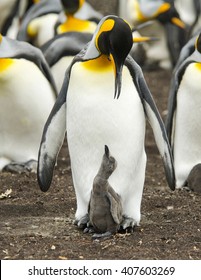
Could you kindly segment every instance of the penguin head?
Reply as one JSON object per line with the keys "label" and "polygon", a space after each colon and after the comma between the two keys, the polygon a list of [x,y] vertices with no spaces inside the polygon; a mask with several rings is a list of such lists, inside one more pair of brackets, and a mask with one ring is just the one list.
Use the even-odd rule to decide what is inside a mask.
{"label": "penguin head", "polygon": [[122,19],[116,16],[106,16],[99,23],[92,39],[88,46],[88,47],[84,56],[84,60],[92,60],[104,55],[113,63],[115,76],[115,91],[114,98],[119,97],[121,90],[121,83],[122,69],[126,58],[130,51],[133,44],[132,33],[131,29],[128,23]]}
{"label": "penguin head", "polygon": [[82,6],[84,4],[85,0],[61,0],[61,2],[65,11],[65,13],[69,14],[73,14],[77,12]]}
{"label": "penguin head", "polygon": [[105,178],[109,178],[109,177],[113,172],[116,169],[117,163],[114,157],[111,156],[110,153],[109,149],[107,145],[105,145],[105,153],[104,153],[101,166],[102,174]]}
{"label": "penguin head", "polygon": [[178,13],[174,5],[174,3],[170,4],[171,3],[164,2],[160,7],[157,13],[156,18],[162,23],[171,23],[183,29],[185,28],[185,24],[184,23],[180,18]]}

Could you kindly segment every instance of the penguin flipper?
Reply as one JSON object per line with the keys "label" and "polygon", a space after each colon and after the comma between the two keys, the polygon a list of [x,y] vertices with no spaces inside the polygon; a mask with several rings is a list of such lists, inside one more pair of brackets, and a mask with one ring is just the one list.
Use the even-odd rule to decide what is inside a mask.
{"label": "penguin flipper", "polygon": [[88,42],[92,39],[92,35],[91,33],[79,32],[68,32],[60,34],[59,34],[55,36],[47,42],[41,47],[41,49],[47,61],[49,66],[51,67],[55,64],[64,56],[74,56],[80,52]]}
{"label": "penguin flipper", "polygon": [[59,95],[48,118],[43,131],[42,138],[39,150],[38,161],[37,176],[39,185],[41,190],[45,192],[49,189],[52,180],[54,167],[56,162],[57,156],[63,143],[66,130],[66,94],[68,86],[70,73],[66,71],[66,73],[63,84]]}
{"label": "penguin flipper", "polygon": [[177,80],[177,75],[176,72],[171,81],[168,102],[168,112],[165,123],[166,130],[168,139],[171,146],[173,145],[174,125],[175,112],[177,104],[176,103],[177,92],[179,85],[178,78]]}
{"label": "penguin flipper", "polygon": [[133,79],[133,81],[140,97],[147,118],[152,128],[157,146],[163,161],[165,171],[168,184],[171,190],[175,190],[175,176],[172,155],[169,143],[166,132],[165,127],[157,108],[150,92],[146,83],[141,69],[139,65],[129,56],[126,59],[125,64],[128,68]]}
{"label": "penguin flipper", "polygon": [[109,201],[110,205],[110,212],[114,220],[114,221],[116,224],[120,224],[121,222],[119,215],[119,205],[113,196],[108,192],[106,195]]}

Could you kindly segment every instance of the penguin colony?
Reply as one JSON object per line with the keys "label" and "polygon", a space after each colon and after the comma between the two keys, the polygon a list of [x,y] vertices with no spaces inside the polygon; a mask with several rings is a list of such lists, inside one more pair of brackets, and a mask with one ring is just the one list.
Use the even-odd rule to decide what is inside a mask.
{"label": "penguin colony", "polygon": [[[2,15],[0,22],[0,172],[37,172],[38,183],[41,191],[47,191],[51,184],[57,157],[66,135],[71,163],[72,176],[77,206],[75,217],[75,224],[90,233],[92,226],[95,233],[94,238],[107,237],[121,229],[133,228],[140,223],[141,215],[140,211],[146,168],[146,156],[144,144],[147,119],[150,123],[161,158],[168,185],[172,191],[176,188],[188,188],[193,191],[200,192],[201,162],[200,144],[201,132],[200,122],[201,114],[201,89],[199,81],[201,73],[201,39],[200,30],[201,0],[193,1],[133,0],[119,1],[117,15],[103,15],[84,0],[60,0],[20,1],[1,1],[0,10]],[[143,75],[143,70],[152,67],[172,69],[167,118],[164,124]],[[133,48],[137,41],[148,41],[140,44],[140,48]],[[136,29],[140,38],[133,38]]]}

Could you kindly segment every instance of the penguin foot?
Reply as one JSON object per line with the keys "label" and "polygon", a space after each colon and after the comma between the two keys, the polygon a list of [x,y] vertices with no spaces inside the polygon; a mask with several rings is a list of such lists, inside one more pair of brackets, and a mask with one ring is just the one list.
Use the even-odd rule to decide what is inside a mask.
{"label": "penguin foot", "polygon": [[87,224],[87,226],[83,231],[83,233],[89,233],[90,234],[95,232],[94,228],[92,226],[88,226]]}
{"label": "penguin foot", "polygon": [[17,173],[23,173],[32,172],[36,173],[37,169],[37,161],[35,160],[29,160],[29,161],[21,163],[16,162],[12,162],[8,164],[4,167],[2,171],[6,172]]}
{"label": "penguin foot", "polygon": [[79,227],[77,228],[82,228],[80,229],[87,227],[87,225],[89,221],[89,217],[88,213],[81,218],[81,219],[73,221],[75,222],[73,223]]}
{"label": "penguin foot", "polygon": [[137,224],[135,220],[132,218],[124,216],[123,219],[122,223],[121,224],[121,228],[123,228],[123,230],[124,230],[128,228],[130,228],[134,229],[135,225]]}
{"label": "penguin foot", "polygon": [[92,239],[106,239],[112,236],[112,233],[109,231],[106,232],[101,234],[102,233],[98,234],[98,233],[93,234]]}

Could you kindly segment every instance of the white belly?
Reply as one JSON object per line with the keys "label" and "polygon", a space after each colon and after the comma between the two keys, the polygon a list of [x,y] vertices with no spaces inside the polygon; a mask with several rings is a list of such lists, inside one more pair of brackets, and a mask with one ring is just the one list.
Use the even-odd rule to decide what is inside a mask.
{"label": "white belly", "polygon": [[35,64],[34,64],[23,59],[16,59],[12,65],[6,70],[0,73],[0,158],[7,158],[7,159],[18,162],[33,159],[37,160],[39,146],[44,125],[47,118],[54,103],[54,95],[49,83]]}
{"label": "white belly", "polygon": [[58,15],[56,14],[51,13],[34,19],[29,23],[29,28],[34,31],[32,32],[35,34],[34,39],[34,45],[38,47],[40,47],[44,44],[49,40],[54,37],[54,27],[58,19]]}
{"label": "white belly", "polygon": [[196,64],[191,64],[187,69],[183,77],[182,84],[179,89],[177,95],[177,105],[175,125],[174,146],[174,158],[176,178],[176,186],[181,187],[184,183],[190,171],[194,165],[201,162],[201,121],[201,88],[200,83],[201,73],[195,65]]}
{"label": "white belly", "polygon": [[51,71],[55,81],[58,92],[60,91],[64,78],[64,75],[68,67],[72,61],[73,57],[74,56],[66,56],[68,57],[63,57],[56,63],[51,67]]}
{"label": "white belly", "polygon": [[117,161],[117,168],[109,179],[111,185],[122,198],[124,213],[135,218],[139,223],[140,215],[139,210],[140,206],[145,174],[146,157],[144,149],[145,123],[144,113],[141,102],[128,72],[127,68],[124,68],[122,80],[122,90],[119,99],[114,99],[114,74],[112,71],[107,73],[101,72],[94,73],[89,71],[81,71],[82,66],[77,63],[73,68],[73,72],[70,81],[69,90],[67,96],[67,134],[74,184],[78,202],[77,217],[84,211],[87,211],[87,207],[94,177],[99,169],[104,151],[104,145],[108,145],[111,153]]}

